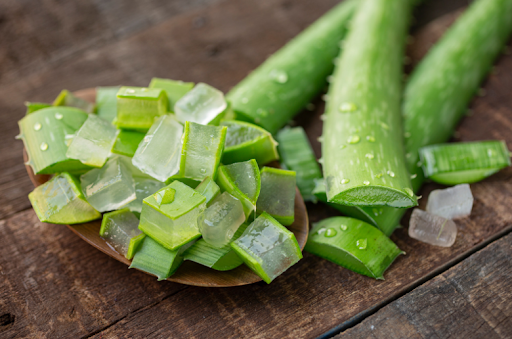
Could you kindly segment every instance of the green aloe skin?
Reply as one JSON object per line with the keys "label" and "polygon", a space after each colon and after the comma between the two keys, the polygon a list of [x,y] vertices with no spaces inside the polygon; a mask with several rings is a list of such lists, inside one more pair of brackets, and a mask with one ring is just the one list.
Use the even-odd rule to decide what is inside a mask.
{"label": "green aloe skin", "polygon": [[274,54],[230,91],[225,98],[230,101],[238,119],[257,124],[274,134],[307,105],[316,96],[322,91],[326,84],[326,77],[332,73],[333,67],[332,61],[338,54],[340,49],[339,43],[345,36],[347,29],[347,25],[359,1],[353,0],[343,2],[330,11]]}

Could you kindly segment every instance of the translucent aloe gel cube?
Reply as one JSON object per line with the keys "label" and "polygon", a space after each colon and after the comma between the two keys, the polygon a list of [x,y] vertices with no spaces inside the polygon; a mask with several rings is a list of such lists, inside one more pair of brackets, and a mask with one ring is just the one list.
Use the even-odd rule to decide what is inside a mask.
{"label": "translucent aloe gel cube", "polygon": [[180,122],[184,123],[187,121],[205,125],[218,123],[227,107],[227,103],[222,92],[204,83],[198,83],[194,88],[177,101],[174,107],[174,112]]}
{"label": "translucent aloe gel cube", "polygon": [[112,123],[115,118],[117,114],[117,93],[121,87],[117,86],[112,86],[110,87],[96,87],[96,105],[97,115],[102,118]]}
{"label": "translucent aloe gel cube", "polygon": [[139,87],[121,87],[117,94],[117,115],[115,122],[118,128],[141,130],[146,130],[151,127],[156,117],[163,115],[167,113],[167,99],[164,91],[160,89]]}
{"label": "translucent aloe gel cube", "polygon": [[461,184],[450,188],[434,190],[429,194],[428,201],[426,208],[427,212],[449,219],[463,218],[469,216],[471,212],[474,200],[472,194],[469,184]]}
{"label": "translucent aloe gel cube", "polygon": [[133,239],[139,237],[142,233],[138,228],[139,221],[135,215],[127,209],[122,209],[122,210],[106,213],[104,214],[100,231],[100,236],[104,238],[116,251],[129,259],[128,254]]}
{"label": "translucent aloe gel cube", "polygon": [[207,177],[194,189],[206,198],[206,202],[207,206],[209,206],[213,199],[217,197],[220,193],[220,189],[219,187],[211,177]]}
{"label": "translucent aloe gel cube", "polygon": [[291,225],[294,220],[294,205],[296,188],[295,172],[291,171],[267,167],[264,167],[261,171],[261,190],[256,204],[258,212],[265,211],[271,215],[284,225]]}
{"label": "translucent aloe gel cube", "polygon": [[136,177],[134,176],[136,199],[130,202],[127,205],[123,206],[127,208],[131,211],[141,213],[143,204],[143,200],[156,192],[165,186],[165,184],[159,181],[153,179],[142,177]]}

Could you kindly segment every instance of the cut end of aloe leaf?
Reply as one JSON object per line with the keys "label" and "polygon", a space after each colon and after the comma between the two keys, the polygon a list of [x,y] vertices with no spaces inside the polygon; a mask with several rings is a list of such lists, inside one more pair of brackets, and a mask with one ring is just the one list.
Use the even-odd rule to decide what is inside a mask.
{"label": "cut end of aloe leaf", "polygon": [[328,202],[342,204],[348,206],[388,206],[398,208],[410,208],[418,205],[417,198],[410,189],[405,190],[391,189],[389,187],[364,185],[362,186],[356,186],[347,190],[343,191],[328,201]]}

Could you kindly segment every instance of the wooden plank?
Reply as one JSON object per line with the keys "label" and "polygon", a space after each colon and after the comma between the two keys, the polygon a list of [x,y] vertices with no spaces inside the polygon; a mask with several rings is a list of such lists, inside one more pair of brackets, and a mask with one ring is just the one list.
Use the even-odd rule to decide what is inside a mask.
{"label": "wooden plank", "polygon": [[406,295],[383,308],[356,326],[341,333],[335,339],[348,338],[418,338],[512,338],[512,234],[509,234],[481,250],[439,276],[422,285]]}

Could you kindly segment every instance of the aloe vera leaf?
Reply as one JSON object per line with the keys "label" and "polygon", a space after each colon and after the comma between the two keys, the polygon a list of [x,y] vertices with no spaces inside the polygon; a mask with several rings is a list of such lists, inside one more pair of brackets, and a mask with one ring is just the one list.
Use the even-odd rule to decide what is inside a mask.
{"label": "aloe vera leaf", "polygon": [[454,185],[466,183],[473,183],[482,180],[504,168],[510,166],[510,153],[504,141],[481,141],[479,142],[473,142],[431,145],[421,148],[419,152],[423,170],[426,177],[436,182],[447,185]]}
{"label": "aloe vera leaf", "polygon": [[[241,265],[243,262],[231,247],[230,243],[220,248],[214,247],[201,238],[194,243],[188,250],[184,252],[184,259],[187,260],[192,261],[219,271],[225,271],[233,269]],[[240,237],[248,226],[248,224],[244,223],[236,230],[232,240],[234,241]]]}
{"label": "aloe vera leaf", "polygon": [[24,143],[29,159],[28,163],[32,168],[35,174],[50,174],[66,171],[70,172],[90,169],[91,167],[83,164],[78,160],[67,158],[66,153],[68,148],[66,141],[78,130],[88,117],[86,113],[78,109],[69,107],[49,107],[37,111],[26,116],[19,121],[20,135],[18,136]]}
{"label": "aloe vera leaf", "polygon": [[47,103],[31,102],[25,102],[25,106],[27,107],[26,115],[30,114],[41,109],[51,107],[52,105]]}
{"label": "aloe vera leaf", "polygon": [[124,155],[129,157],[133,157],[140,143],[144,139],[145,133],[140,132],[128,130],[119,130],[118,134],[111,151],[114,153]]}
{"label": "aloe vera leaf", "polygon": [[296,172],[296,181],[299,189],[304,200],[316,202],[316,198],[313,192],[315,185],[315,179],[322,178],[322,173],[318,164],[310,143],[302,127],[296,127],[294,128],[285,128],[278,132],[277,137],[279,144],[278,148],[285,168]]}
{"label": "aloe vera leaf", "polygon": [[53,106],[61,106],[74,107],[82,110],[87,113],[95,113],[95,105],[83,99],[77,97],[67,90],[62,90],[53,103]]}
{"label": "aloe vera leaf", "polygon": [[287,229],[271,216],[264,212],[254,220],[237,240],[231,243],[231,246],[248,267],[250,268],[268,284],[301,259],[302,255],[300,248],[294,234]]}
{"label": "aloe vera leaf", "polygon": [[156,117],[167,114],[167,98],[165,93],[162,89],[138,87],[130,87],[122,86],[117,93],[117,115],[114,122],[117,127],[123,129],[129,129],[143,131],[147,131],[153,124]]}
{"label": "aloe vera leaf", "polygon": [[226,142],[221,163],[228,164],[246,161],[254,158],[260,166],[275,160],[279,159],[277,148],[277,143],[269,132],[256,125],[240,121],[230,120],[232,121],[222,121],[220,125],[228,128],[226,136]]}
{"label": "aloe vera leaf", "polygon": [[100,218],[101,214],[90,205],[85,198],[81,190],[80,185],[76,178],[67,172],[63,172],[55,176],[47,182],[42,185],[35,188],[29,195],[29,199],[40,221],[57,224],[74,224],[88,222]]}
{"label": "aloe vera leaf", "polygon": [[96,107],[97,115],[102,118],[112,123],[117,115],[117,93],[121,86],[110,86],[108,87],[96,87]]}
{"label": "aloe vera leaf", "polygon": [[294,220],[294,206],[296,191],[296,175],[294,171],[280,169],[268,167],[263,167],[261,170],[261,190],[256,204],[257,212],[258,213],[266,212],[282,224],[287,226],[292,224]]}
{"label": "aloe vera leaf", "polygon": [[207,207],[208,207],[213,199],[217,197],[220,193],[220,188],[211,177],[206,177],[195,189],[197,192],[204,196],[205,196],[206,200]]}
{"label": "aloe vera leaf", "polygon": [[238,84],[227,94],[227,98],[232,104],[238,120],[242,120],[257,124],[274,134],[299,112],[317,95],[322,91],[326,84],[326,78],[332,73],[333,67],[332,60],[339,54],[340,48],[339,43],[345,36],[348,24],[359,1],[344,1],[323,16],[284,46]]}
{"label": "aloe vera leaf", "polygon": [[132,247],[136,244],[132,244],[132,239],[140,236],[143,233],[138,229],[139,219],[127,208],[123,208],[123,209],[107,213],[104,213],[100,230],[100,236],[105,239],[110,246],[114,248],[114,250],[130,259],[132,258],[128,256],[131,245]]}
{"label": "aloe vera leaf", "polygon": [[376,279],[384,279],[384,272],[400,254],[405,254],[387,237],[379,230],[371,225],[357,219],[346,217],[332,217],[315,224],[309,235],[305,250],[353,271]]}
{"label": "aloe vera leaf", "polygon": [[156,88],[163,89],[166,93],[168,100],[168,105],[167,109],[170,113],[174,111],[174,106],[178,100],[182,97],[194,87],[194,82],[186,82],[168,79],[156,78],[152,78],[148,88]]}

